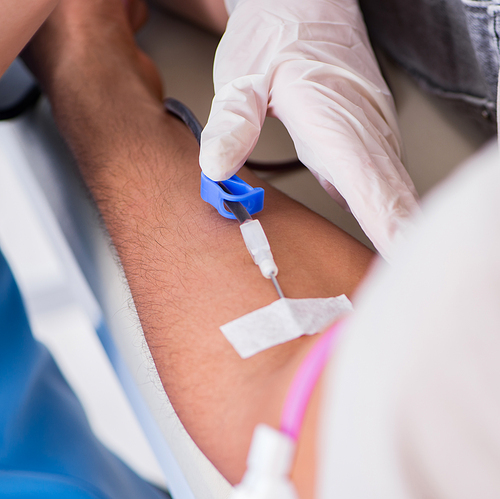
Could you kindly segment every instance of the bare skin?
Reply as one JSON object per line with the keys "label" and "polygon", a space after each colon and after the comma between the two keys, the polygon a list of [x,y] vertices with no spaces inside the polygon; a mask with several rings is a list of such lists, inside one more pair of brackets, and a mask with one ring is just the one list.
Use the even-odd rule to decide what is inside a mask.
{"label": "bare skin", "polygon": [[[318,337],[304,337],[242,360],[222,335],[218,326],[273,302],[277,297],[271,282],[264,280],[245,249],[237,224],[222,218],[199,197],[198,147],[194,138],[182,123],[164,112],[161,101],[161,83],[153,63],[135,46],[131,27],[119,0],[62,0],[24,55],[40,79],[50,99],[59,127],[75,154],[82,173],[98,205],[123,265],[146,337],[164,387],[180,419],[199,447],[231,483],[237,483],[244,473],[246,456],[255,424],[264,422],[277,428],[284,396],[294,372]],[[266,190],[266,207],[259,217],[268,235],[280,272],[280,282],[286,296],[295,298],[328,297],[345,293],[350,297],[365,274],[373,256],[369,250],[329,222],[256,178],[246,170],[241,175],[253,185],[263,185]],[[313,497],[315,431],[319,394],[316,389],[301,439],[294,478],[301,497]],[[142,23],[144,11],[136,6],[128,8],[134,27]]]}
{"label": "bare skin", "polygon": [[57,0],[17,0],[14,2],[11,0],[0,0],[0,12],[2,13],[0,17],[0,78],[21,50],[52,11],[57,3]]}

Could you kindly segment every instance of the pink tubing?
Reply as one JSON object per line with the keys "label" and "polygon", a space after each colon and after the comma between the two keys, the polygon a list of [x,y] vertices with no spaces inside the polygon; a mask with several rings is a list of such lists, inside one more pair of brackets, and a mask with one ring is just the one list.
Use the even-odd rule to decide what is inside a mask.
{"label": "pink tubing", "polygon": [[300,366],[293,379],[286,398],[282,412],[280,428],[281,432],[286,434],[296,441],[300,433],[305,412],[313,391],[320,376],[330,356],[330,353],[334,346],[338,337],[338,334],[344,321],[342,320],[333,325],[317,342],[308,354]]}

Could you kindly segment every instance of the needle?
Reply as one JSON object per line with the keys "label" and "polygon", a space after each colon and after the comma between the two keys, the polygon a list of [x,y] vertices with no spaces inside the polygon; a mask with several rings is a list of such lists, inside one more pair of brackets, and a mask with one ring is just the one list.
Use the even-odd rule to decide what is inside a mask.
{"label": "needle", "polygon": [[280,298],[285,298],[280,286],[275,275],[273,273],[271,276],[271,280]]}

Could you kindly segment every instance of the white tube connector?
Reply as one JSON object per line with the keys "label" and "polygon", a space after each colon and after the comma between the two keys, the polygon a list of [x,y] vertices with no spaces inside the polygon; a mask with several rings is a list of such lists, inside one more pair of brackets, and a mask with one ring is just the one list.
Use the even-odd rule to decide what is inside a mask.
{"label": "white tube connector", "polygon": [[234,488],[231,499],[299,499],[294,486],[289,477],[295,453],[295,442],[288,436],[264,424],[258,424],[255,429],[247,460],[247,470],[240,484]]}
{"label": "white tube connector", "polygon": [[268,279],[278,274],[278,270],[273,257],[268,240],[262,227],[259,220],[249,220],[240,225],[240,229],[246,246],[256,265],[258,265],[263,276]]}

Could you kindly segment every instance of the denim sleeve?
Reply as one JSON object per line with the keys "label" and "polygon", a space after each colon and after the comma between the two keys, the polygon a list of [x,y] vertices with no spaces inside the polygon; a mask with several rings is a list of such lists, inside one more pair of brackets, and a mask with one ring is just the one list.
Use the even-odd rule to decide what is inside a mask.
{"label": "denim sleeve", "polygon": [[373,44],[381,47],[400,65],[404,68],[425,88],[439,95],[468,103],[478,108],[483,117],[493,120],[495,115],[499,58],[499,22],[500,0],[359,0]]}

